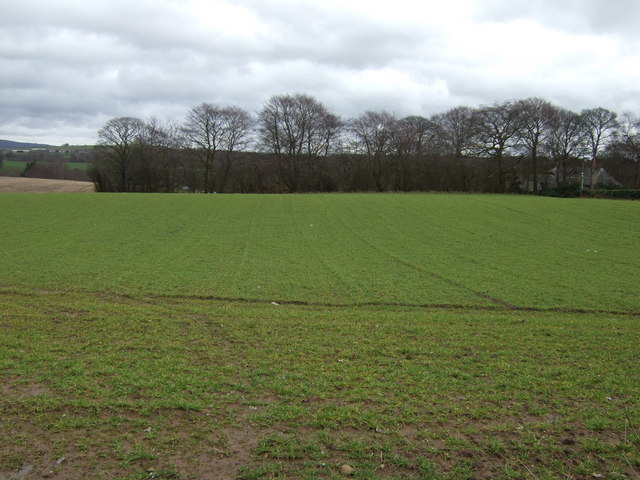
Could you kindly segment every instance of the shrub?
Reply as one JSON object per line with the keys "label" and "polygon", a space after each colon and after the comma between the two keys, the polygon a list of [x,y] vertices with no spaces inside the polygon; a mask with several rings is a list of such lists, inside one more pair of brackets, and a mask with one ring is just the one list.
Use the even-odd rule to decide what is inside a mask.
{"label": "shrub", "polygon": [[557,197],[566,198],[574,198],[580,196],[580,186],[576,184],[564,184],[566,185],[561,185],[555,188],[544,189],[539,192],[540,195],[545,196]]}
{"label": "shrub", "polygon": [[591,197],[600,198],[623,199],[640,200],[640,189],[632,189],[616,188],[614,189],[599,189],[594,191],[592,190],[586,190],[582,192],[582,195]]}

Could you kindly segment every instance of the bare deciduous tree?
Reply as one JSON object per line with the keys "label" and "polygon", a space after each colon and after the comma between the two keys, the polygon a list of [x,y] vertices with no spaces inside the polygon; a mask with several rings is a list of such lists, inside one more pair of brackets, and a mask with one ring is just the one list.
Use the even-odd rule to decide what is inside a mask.
{"label": "bare deciduous tree", "polygon": [[116,190],[125,192],[130,190],[129,177],[130,165],[133,159],[135,149],[140,136],[144,129],[144,122],[138,118],[132,117],[118,117],[109,120],[98,132],[99,142],[98,140],[99,152],[111,165],[117,178],[117,183]]}
{"label": "bare deciduous tree", "polygon": [[393,150],[393,141],[395,128],[397,121],[396,117],[387,112],[378,112],[368,111],[349,122],[349,130],[354,140],[353,148],[356,153],[364,154],[368,158],[371,168],[371,173],[378,191],[383,191],[385,187],[383,179],[386,165],[385,161],[387,157]]}
{"label": "bare deciduous tree", "polygon": [[517,110],[512,103],[507,102],[480,108],[477,112],[478,126],[476,147],[479,154],[495,159],[497,173],[494,185],[494,191],[502,193],[507,190],[507,181],[504,163],[506,157],[517,144],[517,139],[519,115]]}
{"label": "bare deciduous tree", "polygon": [[530,159],[532,168],[533,192],[537,193],[539,190],[538,168],[539,156],[545,153],[544,150],[547,145],[547,141],[554,130],[558,120],[557,115],[557,109],[550,102],[535,97],[517,101],[514,105],[519,117],[518,122],[518,135],[520,147]]}
{"label": "bare deciduous tree", "polygon": [[392,148],[395,154],[394,162],[395,170],[395,177],[393,183],[390,187],[395,190],[405,191],[419,189],[424,183],[428,174],[428,156],[436,151],[436,136],[437,126],[430,120],[421,116],[408,116],[395,122],[392,141]]}
{"label": "bare deciduous tree", "polygon": [[424,117],[418,116],[409,116],[396,121],[393,135],[393,147],[398,155],[423,155],[429,151],[433,151],[435,147],[436,129],[436,125],[430,120]]}
{"label": "bare deciduous tree", "polygon": [[438,126],[438,142],[444,153],[452,155],[457,159],[461,158],[469,153],[473,150],[475,138],[478,132],[478,120],[475,110],[465,106],[461,106],[452,109],[444,113],[433,116],[432,121]]}
{"label": "bare deciduous tree", "polygon": [[250,136],[254,121],[249,113],[245,110],[236,106],[223,108],[223,141],[224,155],[222,163],[219,186],[219,191],[224,191],[226,187],[231,172],[233,152],[248,148]]}
{"label": "bare deciduous tree", "polygon": [[[182,128],[184,142],[196,159],[202,172],[203,191],[208,192],[225,189],[231,169],[231,161],[233,152],[246,147],[253,122],[249,113],[239,107],[233,106],[222,107],[208,103],[203,103],[189,110],[185,123]],[[219,156],[223,158],[218,161]]]}
{"label": "bare deciduous tree", "polygon": [[555,165],[555,179],[558,186],[567,184],[568,166],[571,161],[579,161],[582,167],[582,159],[586,152],[584,124],[579,114],[566,109],[559,108],[557,114],[557,122],[551,134],[546,141],[549,154]]}
{"label": "bare deciduous tree", "polygon": [[615,144],[615,152],[627,161],[631,163],[633,172],[632,174],[633,188],[640,188],[640,116],[630,112],[624,112],[621,116],[619,122],[617,140]]}
{"label": "bare deciduous tree", "polygon": [[214,186],[212,176],[216,154],[220,148],[223,140],[224,132],[223,110],[218,106],[208,103],[203,103],[189,110],[182,130],[186,145],[195,157],[203,171],[202,187],[204,192],[208,193],[214,191]]}
{"label": "bare deciduous tree", "polygon": [[297,94],[273,96],[265,104],[259,114],[259,138],[262,148],[274,154],[278,163],[280,181],[289,192],[298,191],[303,175],[303,167],[307,166],[313,169],[315,159],[320,156],[326,156],[338,140],[341,123],[338,117],[328,111],[324,105],[314,98],[307,95]]}
{"label": "bare deciduous tree", "polygon": [[174,125],[164,125],[155,117],[151,117],[145,124],[138,138],[139,147],[137,151],[140,164],[136,168],[139,188],[144,192],[157,192],[161,191],[168,192],[173,191],[175,187],[176,163],[177,152],[180,147],[178,128]]}
{"label": "bare deciduous tree", "polygon": [[595,177],[597,173],[597,162],[600,153],[608,144],[612,139],[617,127],[617,114],[601,107],[583,110],[580,115],[584,123],[586,136],[591,162],[591,186],[595,187]]}
{"label": "bare deciduous tree", "polygon": [[433,116],[432,120],[437,127],[437,139],[439,147],[444,154],[453,157],[457,165],[460,179],[460,189],[467,190],[470,176],[465,168],[464,157],[473,151],[478,131],[478,117],[475,110],[465,106],[460,106],[438,115]]}

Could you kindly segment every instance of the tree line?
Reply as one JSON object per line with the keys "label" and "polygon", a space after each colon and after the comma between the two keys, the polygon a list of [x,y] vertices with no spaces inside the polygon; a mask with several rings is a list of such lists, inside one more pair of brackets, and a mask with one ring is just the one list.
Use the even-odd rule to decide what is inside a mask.
{"label": "tree line", "polygon": [[632,113],[619,114],[601,107],[574,112],[539,98],[529,98],[473,108],[462,106],[429,117],[415,116],[399,117],[386,111],[367,111],[354,118],[342,119],[311,95],[297,94],[272,96],[255,116],[239,107],[203,103],[190,109],[181,124],[164,124],[154,118],[117,117],[110,120],[99,130],[95,164],[89,174],[99,191],[144,192],[317,192],[340,191],[421,191],[538,192],[551,187],[559,189],[595,185],[598,172],[606,165],[607,171],[626,187],[640,189],[640,117]]}

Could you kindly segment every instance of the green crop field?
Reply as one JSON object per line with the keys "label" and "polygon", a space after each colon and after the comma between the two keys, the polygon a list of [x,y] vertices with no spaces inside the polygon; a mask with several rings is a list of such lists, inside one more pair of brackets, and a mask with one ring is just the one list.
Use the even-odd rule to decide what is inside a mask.
{"label": "green crop field", "polygon": [[13,172],[19,172],[23,171],[25,167],[27,162],[15,160],[3,160],[2,164],[0,167],[0,174],[8,173]]}
{"label": "green crop field", "polygon": [[640,294],[640,202],[483,195],[398,194],[272,195],[0,194],[0,409],[0,478],[244,478],[480,479],[499,478],[640,478]]}
{"label": "green crop field", "polygon": [[[0,175],[6,174],[8,173],[15,174],[23,171],[27,165],[28,161],[18,160],[4,160],[0,169]],[[93,163],[79,162],[65,162],[61,164],[66,166],[69,170],[77,170],[88,171],[92,164]],[[41,165],[57,166],[60,162],[37,162]]]}
{"label": "green crop field", "polygon": [[88,171],[91,166],[93,165],[92,163],[82,162],[66,162],[65,165],[71,170],[77,170]]}

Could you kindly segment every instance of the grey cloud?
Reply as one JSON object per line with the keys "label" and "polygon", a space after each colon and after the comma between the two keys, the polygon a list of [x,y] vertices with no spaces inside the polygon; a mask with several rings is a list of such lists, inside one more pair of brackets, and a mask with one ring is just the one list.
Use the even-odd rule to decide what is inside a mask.
{"label": "grey cloud", "polygon": [[501,21],[506,22],[517,19],[532,19],[550,27],[581,34],[612,34],[640,38],[637,19],[640,18],[640,3],[636,0],[612,0],[608,1],[596,0],[491,0],[476,3],[475,18],[485,21]]}
{"label": "grey cloud", "polygon": [[[187,109],[203,101],[239,105],[254,113],[272,94],[302,92],[314,95],[342,116],[351,116],[372,109],[386,109],[399,114],[433,114],[461,104],[473,106],[503,99],[538,95],[576,110],[601,103],[608,108],[640,110],[638,90],[640,71],[635,66],[637,33],[630,28],[640,7],[636,1],[618,0],[615,11],[596,1],[566,0],[484,0],[467,3],[481,7],[464,12],[465,0],[457,0],[461,12],[439,16],[440,2],[428,2],[428,14],[417,11],[424,3],[403,1],[397,8],[417,8],[389,18],[375,12],[377,3],[257,0],[194,2],[207,11],[193,11],[190,1],[144,0],[134,2],[118,0],[75,1],[7,0],[0,23],[0,138],[45,135],[50,124],[50,136],[41,140],[62,143],[90,133],[92,140],[104,120],[118,115],[157,116],[181,122]],[[559,32],[566,44],[548,43],[525,71],[518,51],[508,51],[514,44],[528,47],[514,27],[491,44],[491,32],[516,20],[527,20],[542,27],[531,35]],[[606,41],[608,50],[593,52],[592,46],[605,44],[588,33],[620,38]]]}
{"label": "grey cloud", "polygon": [[269,46],[266,54],[268,58],[275,60],[294,60],[303,59],[343,68],[352,68],[356,69],[386,65],[392,61],[409,56],[431,36],[429,31],[414,24],[397,24],[369,18],[362,12],[355,12],[345,8],[339,9],[327,7],[321,3],[305,2],[292,3],[254,0],[241,3],[252,8],[258,17],[274,35],[267,40]]}

